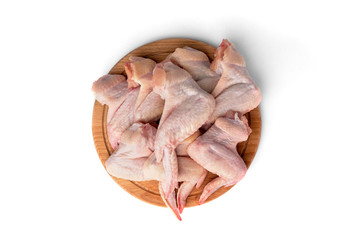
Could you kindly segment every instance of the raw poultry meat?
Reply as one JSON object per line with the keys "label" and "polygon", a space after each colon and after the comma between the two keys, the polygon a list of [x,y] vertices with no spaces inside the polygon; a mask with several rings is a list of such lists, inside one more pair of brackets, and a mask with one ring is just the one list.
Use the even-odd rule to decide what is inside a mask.
{"label": "raw poultry meat", "polygon": [[148,123],[144,124],[145,123],[134,123],[127,129],[123,133],[120,139],[118,147],[116,151],[116,155],[120,155],[123,157],[135,158],[148,157],[151,155],[154,150],[154,144],[156,133],[156,128]]}
{"label": "raw poultry meat", "polygon": [[197,131],[182,142],[178,144],[178,145],[175,150],[177,156],[189,156],[187,151],[188,145],[194,141],[195,141],[195,139],[199,137],[201,134],[199,130],[197,130]]}
{"label": "raw poultry meat", "polygon": [[[172,209],[176,216],[181,220],[180,214],[185,206],[186,199],[194,187],[195,186],[199,187],[204,180],[207,173],[207,171],[188,157],[178,157],[179,171],[179,181],[183,182],[178,192],[177,200],[177,204],[174,191],[169,197],[165,197],[162,189],[162,184],[166,179],[163,166],[154,159],[148,158],[148,156],[152,153],[155,139],[156,129],[149,124],[135,123],[125,131],[122,135],[117,149],[108,159],[105,163],[106,168],[110,175],[115,177],[127,179],[135,181],[159,180],[159,190],[164,201],[168,207]],[[185,146],[194,141],[194,136],[186,141]]]}
{"label": "raw poultry meat", "polygon": [[173,52],[175,53],[170,54],[167,58],[177,65],[189,72],[192,77],[198,84],[202,89],[209,93],[211,93],[215,87],[220,77],[220,75],[210,69],[210,62],[206,54],[198,50],[188,47],[178,48]]}
{"label": "raw poultry meat", "polygon": [[153,151],[155,137],[156,135],[156,129],[148,123],[145,124],[141,123],[133,123],[128,129],[124,131],[119,141],[119,146],[111,155],[107,160],[105,164],[107,170],[111,175],[119,178],[123,178],[131,180],[139,181],[152,180],[142,170],[143,165],[148,157],[150,156]]}
{"label": "raw poultry meat", "polygon": [[143,102],[136,110],[134,114],[134,121],[137,122],[150,122],[159,120],[161,116],[164,106],[164,101],[158,94],[153,91],[149,93],[149,94]]}
{"label": "raw poultry meat", "polygon": [[202,126],[212,113],[215,106],[215,101],[212,95],[207,93],[199,87],[188,72],[167,60],[155,66],[153,78],[154,84],[154,91],[159,94],[165,100],[165,104],[162,116],[159,125],[155,141],[155,152],[156,158],[159,162],[163,162],[166,176],[166,181],[164,187],[165,196],[168,197],[174,190],[177,185],[178,179],[178,164],[175,149],[177,145],[198,130]]}
{"label": "raw poultry meat", "polygon": [[136,181],[159,180],[159,192],[164,202],[174,213],[178,220],[186,204],[186,200],[193,189],[201,185],[209,171],[219,176],[206,185],[200,197],[199,204],[204,203],[209,196],[221,187],[235,184],[243,178],[247,170],[246,166],[236,149],[237,143],[247,140],[251,130],[244,114],[255,108],[261,101],[261,92],[249,75],[243,58],[227,40],[223,41],[216,51],[214,60],[211,64],[206,54],[198,50],[188,47],[178,48],[162,62],[158,64],[150,59],[132,56],[124,65],[127,77],[120,75],[105,75],[93,83],[92,90],[100,103],[108,105],[107,122],[107,130],[109,141],[114,151],[104,164],[111,176]]}
{"label": "raw poultry meat", "polygon": [[[186,200],[189,195],[193,189],[195,185],[195,182],[188,181],[184,181],[180,186],[177,192],[177,205],[179,209],[179,211],[181,214],[186,204]],[[178,145],[176,149],[176,153],[179,159],[180,156],[184,156],[188,157],[189,155],[187,150],[189,145],[193,142],[201,135],[200,131],[196,131],[195,133],[190,136]],[[202,177],[198,180],[196,184],[196,188],[199,188],[202,184],[207,174],[207,170],[204,169],[204,171]],[[183,167],[179,167],[179,175],[183,175]],[[187,173],[189,176],[194,175],[189,171],[191,170],[187,170]]]}
{"label": "raw poultry meat", "polygon": [[239,155],[236,149],[237,143],[244,141],[246,141],[251,131],[245,116],[239,118],[237,113],[229,112],[226,117],[218,118],[212,127],[188,146],[188,152],[189,156],[200,165],[209,171],[218,175],[219,176],[206,185],[198,203],[201,204],[214,192],[221,187],[234,185],[244,177],[247,170],[245,163]]}
{"label": "raw poultry meat", "polygon": [[211,69],[222,76],[211,94],[216,98],[216,106],[212,115],[203,127],[205,129],[209,128],[216,119],[223,116],[229,111],[235,111],[244,114],[250,111],[258,106],[261,100],[261,93],[259,89],[252,80],[246,68],[245,62],[243,58],[236,50],[233,44],[229,43],[226,39],[221,44],[217,49],[215,54],[215,58],[211,65]]}
{"label": "raw poultry meat", "polygon": [[126,78],[122,75],[112,75],[108,74],[103,76],[93,83],[92,88],[96,100],[102,104],[108,105],[107,124],[112,119],[113,115],[118,108],[126,98],[128,91]]}
{"label": "raw poultry meat", "polygon": [[166,198],[161,186],[162,182],[166,181],[165,171],[162,164],[150,158],[142,157],[136,158],[122,157],[113,153],[105,163],[108,173],[114,177],[126,179],[134,181],[144,181],[155,180],[159,181],[159,191],[165,203],[175,214],[180,219],[181,219],[179,214],[183,211],[186,203],[186,199],[194,187],[200,187],[206,176],[207,172],[206,170],[189,157],[178,157],[179,171],[178,180],[182,183],[178,192],[177,199],[175,196],[175,192],[172,192],[169,197]]}
{"label": "raw poultry meat", "polygon": [[111,147],[115,150],[117,147],[119,143],[120,138],[122,134],[127,128],[131,126],[134,121],[134,110],[136,100],[139,93],[139,87],[135,87],[137,88],[130,88],[126,98],[116,111],[113,116],[113,117],[107,125],[107,130],[109,141],[111,145]]}
{"label": "raw poultry meat", "polygon": [[218,96],[223,90],[235,84],[240,83],[253,83],[247,71],[245,62],[242,56],[237,51],[233,44],[224,39],[218,48],[216,49],[214,61],[211,64],[211,69],[221,76],[215,88],[212,93],[214,97]]}
{"label": "raw poultry meat", "polygon": [[158,94],[153,91],[152,82],[152,76],[153,70],[156,64],[153,60],[147,58],[137,57],[131,56],[128,62],[124,64],[125,69],[128,79],[128,87],[136,87],[140,86],[140,91],[137,99],[135,105],[134,118],[134,122],[149,122],[159,120],[163,110],[164,105],[164,101]]}
{"label": "raw poultry meat", "polygon": [[134,108],[137,97],[139,93],[139,87],[132,88],[128,88],[128,83],[125,77],[121,75],[109,75],[109,74],[102,77],[93,83],[92,90],[94,93],[96,98],[100,103],[108,105],[107,126],[107,131],[109,140],[111,147],[115,150],[117,146],[122,133],[133,123],[134,119]]}
{"label": "raw poultry meat", "polygon": [[182,183],[177,193],[177,198],[175,198],[175,190],[170,195],[170,197],[166,198],[163,186],[162,184],[166,181],[166,174],[163,167],[161,163],[157,163],[156,161],[151,162],[150,168],[152,168],[151,172],[158,172],[155,174],[159,175],[161,172],[161,179],[154,179],[160,181],[159,190],[164,201],[168,207],[172,209],[176,216],[181,220],[180,215],[177,213],[182,213],[184,208],[186,204],[186,200],[189,195],[194,187],[199,188],[202,184],[208,172],[202,167],[189,157],[185,157],[177,156],[178,164],[178,181]]}
{"label": "raw poultry meat", "polygon": [[139,95],[137,100],[135,104],[135,108],[136,110],[143,101],[144,101],[147,96],[152,90],[152,73],[154,68],[156,64],[153,60],[146,58],[130,56],[129,61],[124,64],[125,72],[126,70],[128,84],[129,88],[141,86]]}

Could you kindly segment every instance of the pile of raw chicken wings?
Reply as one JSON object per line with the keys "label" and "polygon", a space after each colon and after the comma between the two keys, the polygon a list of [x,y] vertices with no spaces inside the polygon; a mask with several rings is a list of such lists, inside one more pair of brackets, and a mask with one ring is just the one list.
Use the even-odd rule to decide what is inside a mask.
{"label": "pile of raw chicken wings", "polygon": [[218,176],[206,185],[199,200],[200,205],[220,187],[234,185],[243,178],[247,170],[246,165],[235,148],[239,142],[246,141],[251,132],[245,114],[258,106],[261,100],[261,93],[249,75],[243,58],[229,41],[223,40],[215,53],[214,59],[211,63],[205,53],[189,47],[178,48],[159,64],[148,58],[132,57],[124,65],[127,77],[120,75],[105,75],[93,83],[92,90],[97,101],[108,106],[107,121],[107,132],[110,143],[114,151],[105,163],[108,173],[114,177],[138,181],[159,180],[159,191],[163,200],[179,219],[186,204],[186,200],[194,187],[200,188],[208,172],[212,172]]}

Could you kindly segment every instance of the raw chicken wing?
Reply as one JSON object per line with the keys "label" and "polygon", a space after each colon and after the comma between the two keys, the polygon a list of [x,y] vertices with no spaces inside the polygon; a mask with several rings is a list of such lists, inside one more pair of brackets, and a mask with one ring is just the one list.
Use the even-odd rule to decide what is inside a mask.
{"label": "raw chicken wing", "polygon": [[258,106],[261,100],[261,93],[259,89],[252,80],[246,68],[245,62],[242,56],[238,53],[233,44],[230,44],[227,40],[223,40],[222,44],[216,49],[215,58],[211,65],[211,69],[222,76],[211,94],[216,98],[216,106],[212,115],[203,127],[206,129],[212,125],[218,117],[223,117],[229,110],[238,112],[242,115],[250,111]]}
{"label": "raw chicken wing", "polygon": [[243,115],[239,120],[238,113],[230,113],[230,117],[224,117],[218,118],[213,126],[205,133],[188,146],[188,150],[189,156],[200,165],[211,172],[219,176],[206,185],[198,203],[201,204],[214,192],[222,186],[229,186],[233,185],[239,181],[244,177],[247,170],[245,163],[239,155],[236,148],[237,143],[247,140],[251,130],[248,125],[247,119]]}
{"label": "raw chicken wing", "polygon": [[212,113],[215,106],[215,101],[212,95],[207,93],[199,87],[188,72],[168,61],[156,65],[153,78],[154,84],[154,91],[159,94],[165,101],[164,110],[159,125],[155,141],[155,152],[156,158],[159,162],[163,162],[166,176],[166,184],[164,187],[165,196],[168,197],[174,190],[178,181],[178,166],[175,148],[180,143],[195,132],[202,126]]}

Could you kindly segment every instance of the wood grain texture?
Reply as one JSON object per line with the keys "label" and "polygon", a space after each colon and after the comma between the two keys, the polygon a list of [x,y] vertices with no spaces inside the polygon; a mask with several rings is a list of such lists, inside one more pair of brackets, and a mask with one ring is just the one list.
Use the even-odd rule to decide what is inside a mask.
{"label": "wood grain texture", "polygon": [[[216,48],[206,43],[196,40],[180,38],[172,38],[155,41],[142,46],[130,52],[118,62],[115,65],[108,74],[122,74],[126,76],[123,64],[128,60],[130,56],[138,56],[152,59],[157,62],[161,62],[163,60],[178,47],[183,47],[188,46],[197,49],[206,53],[210,60],[212,61]],[[100,159],[104,167],[106,161],[113,151],[108,141],[106,121],[107,111],[107,106],[102,106],[99,102],[95,101],[93,112],[92,127],[94,143]],[[139,182],[116,178],[110,175],[122,188],[132,195],[141,200],[154,205],[165,207],[158,190],[158,181],[149,181]],[[259,144],[261,129],[261,120],[259,107],[248,113],[247,116],[252,132],[247,141],[242,143],[238,144],[237,149],[240,154],[249,168],[254,158]],[[197,206],[199,198],[205,185],[217,176],[209,172],[203,184],[199,189],[194,189],[187,200],[186,207]],[[210,196],[205,203],[213,200],[222,195],[233,187],[233,186],[221,188]]]}

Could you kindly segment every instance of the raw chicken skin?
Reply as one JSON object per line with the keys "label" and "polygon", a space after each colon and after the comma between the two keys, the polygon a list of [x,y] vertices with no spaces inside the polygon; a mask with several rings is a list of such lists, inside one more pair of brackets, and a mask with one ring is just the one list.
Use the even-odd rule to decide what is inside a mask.
{"label": "raw chicken skin", "polygon": [[189,156],[187,152],[188,145],[197,139],[201,134],[199,130],[196,131],[196,132],[187,138],[176,147],[176,152],[177,156]]}
{"label": "raw chicken skin", "polygon": [[103,76],[93,83],[92,88],[96,100],[102,104],[108,105],[107,123],[110,122],[115,112],[125,99],[127,95],[130,91],[127,87],[128,84],[125,77],[122,75],[112,75],[108,74]]}
{"label": "raw chicken skin", "polygon": [[154,150],[154,142],[156,134],[156,130],[153,126],[148,123],[145,124],[141,123],[134,123],[122,134],[116,154],[117,155],[124,157],[134,158],[149,157]]}
{"label": "raw chicken skin", "polygon": [[[133,181],[144,181],[155,180],[159,181],[159,190],[164,201],[167,205],[175,214],[180,221],[181,219],[180,214],[183,210],[186,203],[186,199],[194,187],[200,187],[206,177],[207,171],[189,157],[178,157],[179,171],[178,180],[182,183],[177,194],[178,194],[176,199],[174,191],[166,198],[161,185],[166,180],[165,172],[162,164],[145,157],[139,158],[120,157],[112,154],[105,163],[106,168],[109,174],[115,177],[126,179]],[[178,201],[178,206],[176,202],[176,201]]]}
{"label": "raw chicken skin", "polygon": [[229,112],[227,117],[218,118],[213,126],[205,133],[188,146],[188,153],[191,158],[207,170],[219,176],[206,185],[198,203],[201,204],[214,192],[221,187],[234,185],[244,177],[247,170],[245,163],[239,155],[237,151],[236,146],[239,142],[246,141],[251,131],[248,125],[247,119],[243,115],[239,120],[238,113]]}
{"label": "raw chicken skin", "polygon": [[[179,188],[177,200],[181,203],[177,205],[174,191],[167,199],[165,196],[162,189],[162,184],[166,179],[164,169],[161,163],[157,163],[157,161],[148,157],[152,152],[156,133],[156,129],[149,124],[135,123],[125,131],[121,136],[119,146],[115,152],[111,155],[105,163],[105,167],[111,176],[137,181],[157,180],[160,181],[159,186],[159,190],[164,201],[167,205],[174,212],[177,217],[181,220],[180,214],[185,206],[186,199],[195,185],[199,187],[206,177],[207,171],[188,157],[178,157],[179,169],[179,181],[185,181],[181,186],[186,186],[186,188]],[[191,139],[186,142],[190,143]]]}
{"label": "raw chicken skin", "polygon": [[210,69],[210,62],[206,54],[202,52],[192,48],[188,47],[182,48],[177,48],[174,53],[170,54],[167,58],[171,60],[175,64],[179,66],[189,72],[192,77],[198,84],[202,89],[209,93],[211,93],[215,87],[220,77],[220,75]]}
{"label": "raw chicken skin", "polygon": [[128,88],[128,83],[123,75],[111,75],[107,74],[102,77],[93,83],[92,90],[95,94],[95,98],[102,104],[108,105],[107,124],[107,130],[108,138],[112,148],[115,150],[117,148],[121,135],[134,121],[134,108],[139,92],[139,87],[132,88]]}
{"label": "raw chicken skin", "polygon": [[164,100],[157,94],[153,90],[152,84],[153,70],[156,64],[153,60],[147,58],[137,57],[131,56],[128,62],[124,64],[126,73],[128,77],[128,87],[136,87],[140,86],[140,91],[137,99],[135,105],[134,122],[148,122],[155,121],[159,120],[163,110],[164,104]]}
{"label": "raw chicken skin", "polygon": [[161,96],[153,91],[149,93],[149,94],[142,103],[136,110],[134,114],[134,121],[137,122],[151,122],[159,120],[163,111],[165,101],[160,97]]}
{"label": "raw chicken skin", "polygon": [[143,172],[136,170],[143,165],[142,160],[140,161],[141,158],[147,159],[149,155],[153,152],[154,142],[156,134],[156,129],[149,124],[138,123],[134,123],[127,129],[123,133],[119,140],[119,146],[105,162],[105,166],[108,172],[113,176],[126,179],[141,181],[144,179]]}
{"label": "raw chicken skin", "polygon": [[180,143],[199,129],[205,122],[213,112],[215,105],[215,101],[212,95],[207,93],[199,87],[188,72],[167,60],[161,63],[156,65],[153,76],[154,90],[157,93],[165,100],[164,110],[160,122],[155,141],[155,152],[156,158],[159,162],[163,162],[166,176],[166,185],[164,189],[166,198],[174,191],[178,181],[178,166],[175,148]]}
{"label": "raw chicken skin", "polygon": [[[181,214],[186,204],[186,200],[189,195],[193,189],[195,185],[194,183],[187,181],[186,181],[181,184],[179,189],[177,192],[177,204],[180,212]],[[189,156],[187,150],[189,145],[197,139],[201,134],[199,130],[193,134],[186,139],[177,146],[176,151],[177,156]],[[202,179],[197,182],[196,187],[197,188],[199,188],[205,179],[207,172],[204,168],[204,174]],[[180,168],[179,171],[183,171]]]}
{"label": "raw chicken skin", "polygon": [[222,76],[211,94],[216,98],[216,106],[212,115],[203,127],[205,129],[209,128],[216,119],[223,116],[229,111],[235,111],[241,113],[242,115],[257,107],[260,103],[261,99],[261,93],[259,89],[252,80],[246,68],[245,62],[243,58],[236,50],[233,44],[229,43],[226,39],[221,44],[217,49],[215,54],[215,58],[211,65],[211,69]]}
{"label": "raw chicken skin", "polygon": [[128,93],[126,98],[116,111],[113,116],[111,120],[107,125],[107,130],[109,141],[111,145],[111,147],[115,150],[119,144],[120,138],[123,132],[134,123],[134,111],[135,103],[139,93],[139,87],[135,87],[137,88],[133,88],[129,89],[129,93]]}

